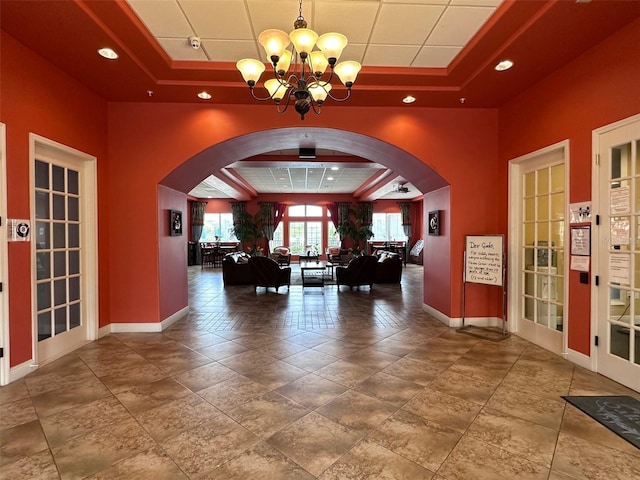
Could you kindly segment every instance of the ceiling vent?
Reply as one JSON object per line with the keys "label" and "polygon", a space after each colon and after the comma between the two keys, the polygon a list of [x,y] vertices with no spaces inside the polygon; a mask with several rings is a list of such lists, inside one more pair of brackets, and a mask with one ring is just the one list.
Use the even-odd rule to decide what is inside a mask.
{"label": "ceiling vent", "polygon": [[315,147],[300,147],[299,150],[299,159],[315,159],[316,157],[316,151]]}

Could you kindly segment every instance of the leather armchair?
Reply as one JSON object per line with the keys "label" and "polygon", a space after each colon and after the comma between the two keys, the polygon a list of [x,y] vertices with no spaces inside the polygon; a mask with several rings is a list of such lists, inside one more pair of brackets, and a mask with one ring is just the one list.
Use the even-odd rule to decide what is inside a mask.
{"label": "leather armchair", "polygon": [[270,257],[278,263],[281,267],[282,265],[289,266],[291,261],[291,255],[290,251],[288,247],[281,246],[279,247],[275,247],[270,255]]}
{"label": "leather armchair", "polygon": [[249,258],[249,264],[254,280],[254,287],[257,291],[258,286],[269,288],[270,287],[276,288],[276,293],[281,286],[285,286],[289,289],[290,285],[291,271],[291,267],[280,267],[276,261],[269,257],[259,256]]}
{"label": "leather armchair", "polygon": [[358,287],[362,285],[369,285],[369,289],[373,286],[377,260],[376,256],[365,255],[354,258],[346,267],[338,266],[335,268],[336,274],[336,281],[339,291],[340,285],[348,285],[352,291],[354,287]]}

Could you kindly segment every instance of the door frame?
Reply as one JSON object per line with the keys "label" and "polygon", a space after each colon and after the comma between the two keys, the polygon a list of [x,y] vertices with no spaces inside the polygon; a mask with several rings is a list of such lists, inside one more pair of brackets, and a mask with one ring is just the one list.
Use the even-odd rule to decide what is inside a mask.
{"label": "door frame", "polygon": [[[98,338],[99,317],[98,292],[98,229],[97,188],[97,161],[96,157],[30,132],[29,137],[29,156],[30,166],[29,185],[30,196],[35,190],[35,161],[38,156],[74,163],[82,163],[80,188],[81,196],[81,227],[80,231],[82,252],[81,257],[81,271],[84,277],[81,287],[84,319],[86,323],[86,338],[80,343],[47,359],[47,363],[61,357],[87,343]],[[37,331],[37,298],[35,292],[32,296],[32,343],[34,364],[40,366]],[[31,277],[32,293],[36,291],[36,243],[31,241]],[[30,215],[32,226],[36,226],[35,202],[31,200]]]}
{"label": "door frame", "polygon": [[[598,354],[595,344],[595,338],[598,334],[599,327],[598,323],[598,312],[600,307],[598,286],[595,283],[595,277],[599,275],[600,259],[600,252],[603,247],[607,248],[607,239],[602,239],[599,231],[596,230],[596,234],[592,234],[591,263],[591,311],[590,334],[590,365],[592,371],[598,372]],[[640,113],[632,116],[598,128],[592,131],[592,156],[593,160],[592,175],[592,209],[593,215],[599,214],[604,207],[608,204],[605,199],[600,198],[600,187],[602,172],[600,168],[598,155],[600,150],[601,136],[617,129],[640,121]]]}
{"label": "door frame", "polygon": [[[560,354],[566,358],[568,354],[568,338],[570,327],[568,320],[569,316],[569,306],[568,302],[569,288],[569,262],[566,253],[566,248],[568,240],[569,203],[570,195],[570,143],[568,139],[559,142],[518,157],[509,160],[508,197],[508,258],[507,265],[508,287],[508,331],[515,333],[520,332],[519,324],[521,315],[520,308],[520,299],[522,291],[521,261],[522,253],[522,228],[523,213],[520,207],[522,196],[521,170],[523,165],[559,151],[563,151],[565,179],[565,235],[564,239],[565,251],[563,278],[563,325],[561,350]],[[544,338],[539,344],[529,338],[529,341],[545,348],[549,348],[549,342],[544,342]],[[539,326],[533,324],[534,328]]]}
{"label": "door frame", "polygon": [[0,281],[3,287],[0,293],[0,346],[3,350],[4,355],[0,360],[0,385],[7,385],[10,381],[10,338],[8,304],[9,289],[8,278],[8,246],[7,229],[8,225],[7,212],[7,193],[6,170],[6,125],[0,122],[0,217],[2,220],[2,225],[0,228]]}

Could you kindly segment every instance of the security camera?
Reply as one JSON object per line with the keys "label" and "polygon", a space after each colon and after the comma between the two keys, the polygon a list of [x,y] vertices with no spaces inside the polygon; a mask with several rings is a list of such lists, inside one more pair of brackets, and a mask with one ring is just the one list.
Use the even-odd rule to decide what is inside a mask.
{"label": "security camera", "polygon": [[201,45],[201,41],[199,37],[195,36],[190,36],[189,39],[188,38],[190,44],[193,49],[199,49]]}

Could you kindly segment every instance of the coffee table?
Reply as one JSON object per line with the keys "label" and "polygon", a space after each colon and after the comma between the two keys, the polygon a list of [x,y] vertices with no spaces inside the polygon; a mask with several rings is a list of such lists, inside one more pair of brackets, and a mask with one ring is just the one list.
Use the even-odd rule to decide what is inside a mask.
{"label": "coffee table", "polygon": [[300,261],[300,267],[302,279],[302,287],[324,287],[324,274],[327,264],[325,261]]}

